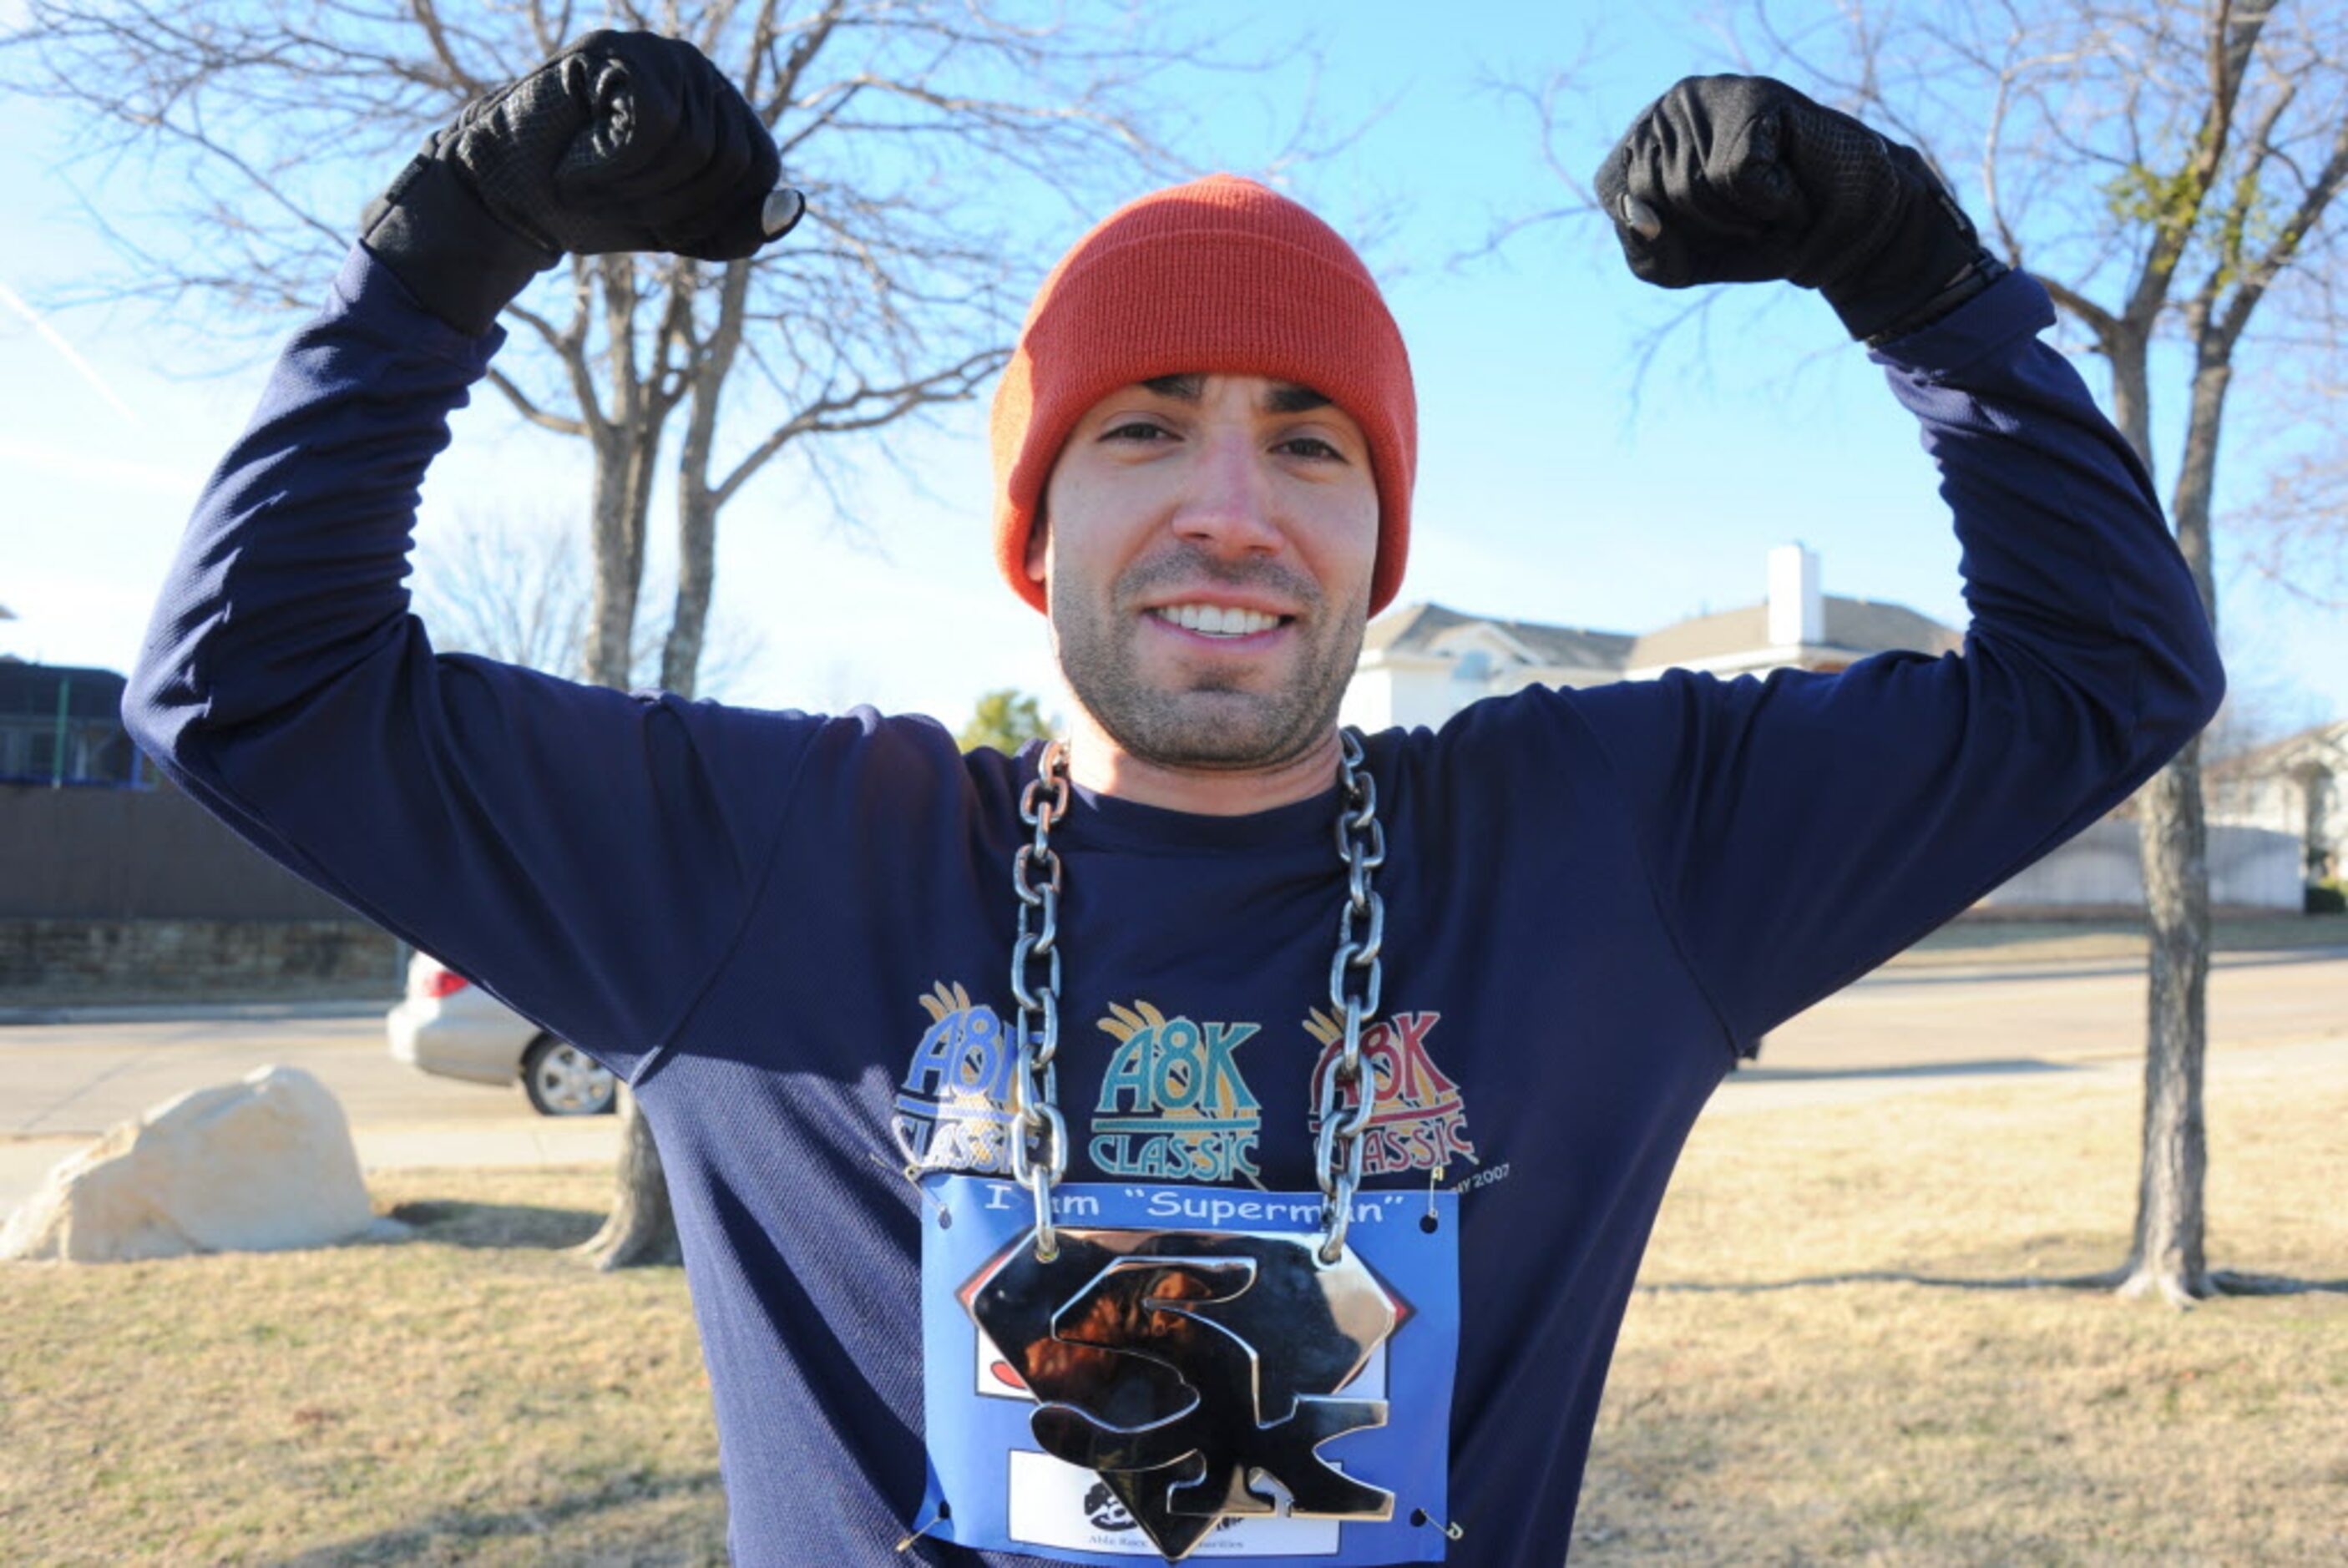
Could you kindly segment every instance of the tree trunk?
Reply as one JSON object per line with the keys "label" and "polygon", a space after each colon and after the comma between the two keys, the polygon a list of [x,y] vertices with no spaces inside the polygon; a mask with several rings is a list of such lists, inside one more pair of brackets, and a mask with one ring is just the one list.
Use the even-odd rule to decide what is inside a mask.
{"label": "tree trunk", "polygon": [[656,460],[669,404],[644,384],[635,359],[636,315],[641,297],[631,256],[597,257],[594,271],[602,297],[607,341],[605,354],[611,387],[609,418],[594,434],[595,471],[592,509],[593,604],[583,667],[591,683],[623,688],[631,684],[633,640],[645,552],[646,521]]}
{"label": "tree trunk", "polygon": [[2123,1295],[2157,1294],[2178,1305],[2212,1294],[2204,1249],[2204,1180],[2208,1161],[2203,1101],[2209,930],[2206,839],[2197,740],[2160,772],[2141,794],[2143,861],[2151,927],[2147,1045],[2138,1206]]}
{"label": "tree trunk", "polygon": [[[633,258],[611,255],[596,262],[606,322],[612,418],[596,437],[592,552],[595,580],[585,675],[592,683],[623,688],[632,685],[633,638],[645,555],[649,508],[666,417],[675,403],[644,383],[634,356],[636,312],[640,298]],[[657,1147],[632,1092],[622,1091],[621,1143],[612,1207],[601,1230],[579,1250],[600,1269],[678,1264],[681,1251]]]}
{"label": "tree trunk", "polygon": [[[632,683],[633,627],[642,577],[650,498],[660,437],[660,419],[649,414],[622,433],[623,449],[608,463],[600,450],[596,472],[596,579],[589,680],[622,688]],[[657,1148],[632,1094],[627,1094],[621,1109],[623,1147],[618,1164],[612,1207],[602,1229],[581,1249],[601,1269],[677,1264],[681,1254]]]}
{"label": "tree trunk", "polygon": [[624,427],[614,427],[596,438],[591,523],[593,583],[587,645],[582,651],[582,677],[592,684],[624,688],[629,683],[632,641],[641,583],[644,523],[642,507],[650,495],[637,481],[637,475],[650,465],[636,460],[640,433]]}
{"label": "tree trunk", "polygon": [[2135,451],[2148,474],[2154,470],[2150,438],[2150,401],[2148,366],[2149,331],[2135,329],[2124,320],[2115,325],[2114,334],[2098,344],[2112,369],[2111,415],[2116,427]]}
{"label": "tree trunk", "polygon": [[[2142,861],[2150,927],[2147,1047],[2138,1208],[2121,1293],[2131,1297],[2155,1294],[2178,1306],[2215,1294],[2205,1254],[2204,1185],[2208,1159],[2203,1099],[2210,914],[2205,814],[2197,738],[2142,791]],[[2230,373],[2225,352],[2210,347],[2205,330],[2192,389],[2192,404],[2172,510],[2178,543],[2214,627],[2210,519],[2219,434]]]}
{"label": "tree trunk", "polygon": [[579,1249],[600,1271],[635,1266],[675,1265],[681,1263],[681,1247],[656,1144],[633,1092],[622,1090],[622,1143],[613,1206],[601,1230]]}
{"label": "tree trunk", "polygon": [[695,694],[714,583],[714,543],[717,508],[705,488],[693,483],[688,474],[679,485],[678,552],[677,583],[672,616],[663,650],[661,681],[663,688],[690,698]]}
{"label": "tree trunk", "polygon": [[678,570],[675,604],[663,653],[662,686],[689,697],[695,690],[714,583],[714,545],[717,514],[724,501],[710,480],[716,423],[723,390],[742,341],[750,272],[747,263],[728,263],[721,277],[716,316],[689,394],[686,420],[677,464]]}

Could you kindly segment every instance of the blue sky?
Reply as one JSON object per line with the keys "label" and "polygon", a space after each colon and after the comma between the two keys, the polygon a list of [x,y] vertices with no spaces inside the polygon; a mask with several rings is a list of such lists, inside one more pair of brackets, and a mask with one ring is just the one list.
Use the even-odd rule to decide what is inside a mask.
{"label": "blue sky", "polygon": [[[1707,337],[1680,336],[1639,382],[1636,345],[1685,302],[1629,280],[1601,226],[1585,218],[1523,234],[1498,255],[1468,261],[1498,217],[1553,205],[1566,195],[1541,164],[1529,120],[1483,85],[1489,76],[1579,54],[1584,29],[1556,5],[1473,5],[1443,11],[1470,25],[1434,28],[1423,5],[1311,2],[1272,9],[1217,2],[1184,11],[1222,21],[1241,45],[1276,26],[1311,36],[1322,51],[1321,104],[1340,123],[1384,111],[1338,159],[1289,176],[1287,186],[1349,232],[1383,218],[1372,255],[1415,358],[1423,429],[1411,572],[1403,594],[1474,612],[1632,632],[1761,598],[1766,550],[1797,538],[1820,552],[1828,592],[1893,601],[1962,625],[1956,549],[1911,426],[1819,301],[1789,289],[1746,290],[1715,314]],[[125,667],[192,496],[256,397],[262,367],[247,340],[225,341],[201,318],[154,325],[132,315],[43,310],[59,287],[108,263],[53,170],[67,126],[24,103],[0,99],[0,188],[14,241],[0,261],[0,600],[22,619],[0,623],[0,653]],[[764,705],[831,707],[860,700],[962,720],[981,690],[1011,684],[1058,696],[1041,623],[992,576],[983,409],[970,408],[940,431],[884,435],[898,467],[871,460],[852,490],[853,528],[801,471],[777,464],[723,515],[718,593],[720,614],[757,637],[761,652],[723,696]],[[420,549],[463,514],[558,521],[584,503],[587,459],[576,444],[520,428],[491,394],[458,418],[456,445],[428,481]],[[2220,542],[2221,612],[2238,686],[2266,690],[2302,722],[2348,712],[2348,626],[2266,586]],[[1719,46],[1688,23],[1612,22],[1591,69],[1586,139],[1565,146],[1570,167],[1593,167],[1615,129],[1678,75],[1722,67]],[[1275,77],[1202,77],[1193,98],[1208,139],[1199,161],[1250,171],[1267,158],[1266,129],[1306,83],[1294,68]]]}

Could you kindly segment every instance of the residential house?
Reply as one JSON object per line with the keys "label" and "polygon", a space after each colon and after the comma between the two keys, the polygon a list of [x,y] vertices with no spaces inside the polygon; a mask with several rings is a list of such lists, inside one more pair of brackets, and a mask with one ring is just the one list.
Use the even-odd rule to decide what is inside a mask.
{"label": "residential house", "polygon": [[[1370,728],[1439,725],[1472,702],[1536,685],[1573,687],[1653,677],[1676,667],[1731,677],[1788,667],[1833,673],[1872,655],[1900,650],[1937,655],[1962,650],[1962,634],[1902,605],[1823,593],[1816,553],[1797,543],[1769,552],[1766,597],[1758,603],[1685,619],[1645,634],[1628,634],[1482,617],[1425,603],[1397,607],[1372,622],[1340,711],[1344,721]],[[2342,820],[2336,781],[2348,773],[2348,723],[2302,735],[2248,759],[2238,781],[2217,768],[2208,854],[2213,903],[2226,907],[2295,911],[2301,907],[2301,844],[2304,836],[2308,863],[2340,867]],[[2136,823],[2115,819],[2099,821],[1982,898],[1982,907],[1994,911],[2141,909],[2145,903]]]}
{"label": "residential house", "polygon": [[1902,650],[1938,654],[1961,648],[1962,634],[1902,605],[1823,593],[1817,553],[1797,543],[1773,550],[1767,560],[1767,596],[1757,603],[1689,618],[1642,634],[1480,617],[1425,602],[1398,607],[1372,621],[1343,706],[1344,720],[1373,730],[1392,726],[1437,726],[1475,700],[1538,685],[1573,687],[1652,677],[1675,667],[1732,676],[1788,667],[1833,672],[1876,653]]}
{"label": "residential house", "polygon": [[2302,876],[2310,882],[2348,872],[2348,811],[2343,809],[2342,789],[2348,785],[2348,718],[2317,726],[2250,751],[2209,762],[2203,770],[2206,809],[2209,822],[2290,834],[2300,843]]}

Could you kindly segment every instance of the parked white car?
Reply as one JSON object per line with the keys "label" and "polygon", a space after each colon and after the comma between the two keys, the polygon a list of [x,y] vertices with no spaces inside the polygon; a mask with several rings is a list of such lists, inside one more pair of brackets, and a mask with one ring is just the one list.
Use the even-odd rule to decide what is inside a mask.
{"label": "parked white car", "polygon": [[572,1045],[526,1021],[438,960],[418,951],[410,961],[405,997],[390,1011],[386,1022],[392,1055],[427,1073],[489,1084],[509,1085],[520,1079],[530,1105],[542,1115],[582,1116],[606,1113],[615,1109],[618,1085],[613,1076]]}

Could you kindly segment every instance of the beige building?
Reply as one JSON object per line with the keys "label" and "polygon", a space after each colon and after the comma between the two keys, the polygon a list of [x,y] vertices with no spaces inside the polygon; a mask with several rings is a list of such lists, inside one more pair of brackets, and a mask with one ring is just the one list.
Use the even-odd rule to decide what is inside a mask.
{"label": "beige building", "polygon": [[1344,720],[1373,731],[1391,726],[1437,726],[1473,701],[1538,685],[1574,687],[1652,677],[1675,667],[1730,676],[1790,667],[1832,672],[1877,653],[1905,650],[1936,655],[1962,648],[1962,634],[1904,606],[1822,593],[1818,554],[1798,543],[1773,550],[1767,559],[1766,596],[1756,603],[1684,620],[1647,634],[1636,634],[1479,617],[1426,602],[1395,607],[1372,622],[1341,713]]}
{"label": "beige building", "polygon": [[2301,843],[2303,875],[2311,882],[2348,872],[2348,810],[2343,810],[2342,789],[2348,782],[2348,718],[2310,728],[2254,750],[2209,763],[2204,772],[2206,810],[2212,825],[2240,826],[2289,834]]}

